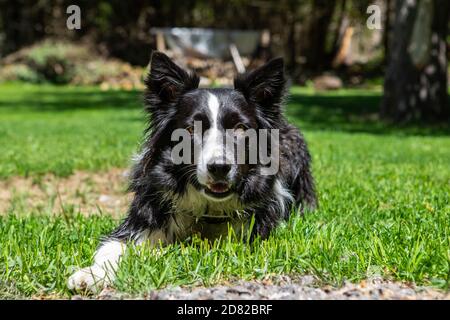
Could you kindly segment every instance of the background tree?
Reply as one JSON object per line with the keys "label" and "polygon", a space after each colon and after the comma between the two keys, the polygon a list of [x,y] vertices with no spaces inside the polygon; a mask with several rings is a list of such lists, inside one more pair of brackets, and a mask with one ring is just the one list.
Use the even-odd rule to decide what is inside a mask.
{"label": "background tree", "polygon": [[326,48],[326,41],[330,24],[336,7],[336,0],[314,0],[311,11],[311,17],[309,25],[308,40],[309,48],[308,46],[307,63],[307,68],[313,71],[319,71],[329,64]]}
{"label": "background tree", "polygon": [[438,121],[448,121],[450,114],[447,90],[447,46],[446,41],[450,8],[450,2],[446,0],[425,0],[419,1],[397,0],[395,4],[395,20],[393,24],[392,41],[390,45],[389,62],[385,77],[384,92],[384,97],[381,108],[382,117],[397,122],[427,121],[431,122]]}

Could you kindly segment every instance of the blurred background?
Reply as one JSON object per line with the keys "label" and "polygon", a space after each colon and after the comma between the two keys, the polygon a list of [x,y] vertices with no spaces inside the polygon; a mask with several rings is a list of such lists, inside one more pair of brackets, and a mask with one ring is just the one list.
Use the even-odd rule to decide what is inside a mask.
{"label": "blurred background", "polygon": [[[111,1],[39,0],[0,0],[0,298],[60,299],[73,297],[66,283],[75,266],[88,266],[101,236],[109,233],[128,210],[133,194],[127,191],[132,155],[140,152],[148,123],[143,108],[143,82],[153,50],[161,50],[183,66],[201,75],[201,86],[230,86],[235,75],[252,69],[275,57],[284,56],[291,91],[284,110],[288,121],[302,130],[311,152],[313,173],[319,198],[319,209],[301,219],[294,218],[266,242],[250,246],[245,243],[209,245],[202,241],[170,246],[163,256],[132,250],[118,276],[114,289],[128,294],[116,297],[156,297],[151,290],[168,286],[207,286],[253,279],[272,284],[293,283],[304,275],[320,281],[309,282],[314,288],[327,284],[327,289],[353,283],[351,288],[363,288],[377,298],[398,298],[415,287],[426,295],[432,294],[425,286],[433,285],[447,291],[450,286],[450,201],[450,113],[448,77],[450,0],[158,0]],[[370,288],[371,282],[389,285],[383,292]],[[392,281],[402,281],[401,290],[394,292]],[[338,290],[353,299],[358,292]],[[114,297],[114,290],[99,298]]]}
{"label": "blurred background", "polygon": [[[440,122],[449,120],[448,88],[449,20],[450,5],[448,0],[409,1],[405,0],[286,0],[274,1],[256,0],[244,1],[240,0],[140,1],[0,0],[0,81],[81,85],[98,85],[103,90],[117,89],[130,90],[142,88],[142,77],[147,68],[152,50],[158,49],[165,52],[181,65],[192,69],[202,76],[201,84],[214,86],[231,85],[233,76],[251,69],[276,56],[284,56],[291,83],[321,91],[348,88],[385,87],[384,96],[380,105],[380,116],[392,122]],[[68,13],[67,8],[75,3],[80,9],[80,28],[71,30],[67,27],[72,11]]]}

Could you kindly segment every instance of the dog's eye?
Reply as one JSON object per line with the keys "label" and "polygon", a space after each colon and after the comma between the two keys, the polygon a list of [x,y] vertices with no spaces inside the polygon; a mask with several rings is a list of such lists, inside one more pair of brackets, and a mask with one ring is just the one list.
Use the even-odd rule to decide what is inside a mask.
{"label": "dog's eye", "polygon": [[239,130],[246,131],[248,129],[247,126],[242,123],[238,123],[234,128],[235,131]]}
{"label": "dog's eye", "polygon": [[194,132],[194,127],[193,126],[188,126],[186,129],[192,136]]}

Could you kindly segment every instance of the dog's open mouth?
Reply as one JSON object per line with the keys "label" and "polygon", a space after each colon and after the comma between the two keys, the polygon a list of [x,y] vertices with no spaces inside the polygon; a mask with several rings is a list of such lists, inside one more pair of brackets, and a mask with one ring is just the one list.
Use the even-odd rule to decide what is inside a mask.
{"label": "dog's open mouth", "polygon": [[215,183],[209,183],[205,188],[205,192],[206,194],[215,198],[224,198],[231,194],[233,192],[232,191],[229,184],[227,183],[221,182],[217,182]]}

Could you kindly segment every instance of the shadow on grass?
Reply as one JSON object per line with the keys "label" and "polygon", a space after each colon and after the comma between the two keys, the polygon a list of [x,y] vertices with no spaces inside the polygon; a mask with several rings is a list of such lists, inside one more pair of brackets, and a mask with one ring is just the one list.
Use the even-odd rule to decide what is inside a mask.
{"label": "shadow on grass", "polygon": [[450,134],[450,125],[420,125],[422,124],[399,125],[389,124],[380,120],[378,113],[382,97],[380,93],[367,93],[367,91],[360,95],[356,94],[353,90],[352,94],[339,94],[329,93],[312,95],[308,94],[295,93],[291,94],[286,111],[288,119],[305,130],[332,131],[338,131],[352,133],[387,134],[402,135],[422,135],[441,136]]}
{"label": "shadow on grass", "polygon": [[[305,92],[301,89],[295,88],[289,99],[286,113],[289,119],[304,130],[335,131],[354,133],[413,135],[422,135],[441,136],[450,134],[450,125],[426,126],[416,124],[405,126],[391,125],[381,121],[378,116],[378,112],[381,101],[381,93],[367,90],[343,90],[336,92],[319,93],[315,94]],[[4,91],[0,99],[0,108],[10,109],[12,111],[33,111],[52,112],[76,110],[129,109],[142,109],[143,101],[142,92],[137,90],[131,91],[118,90],[114,91],[102,91],[96,88],[59,87],[51,86],[42,88],[37,86],[27,90],[23,90],[19,87],[9,93],[13,98],[8,97]]]}
{"label": "shadow on grass", "polygon": [[143,100],[141,91],[127,91],[119,90],[115,91],[85,90],[76,91],[76,90],[57,90],[42,90],[41,92],[35,91],[23,93],[18,98],[13,101],[8,101],[8,99],[0,99],[0,108],[4,107],[8,107],[18,111],[25,110],[32,111],[55,112],[60,111],[89,109],[93,110],[110,109],[118,108],[123,109],[136,109],[141,108]]}

